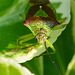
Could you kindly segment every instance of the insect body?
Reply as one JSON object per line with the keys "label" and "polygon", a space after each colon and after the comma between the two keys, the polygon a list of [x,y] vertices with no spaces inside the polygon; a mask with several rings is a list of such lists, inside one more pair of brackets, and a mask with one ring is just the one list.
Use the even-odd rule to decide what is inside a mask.
{"label": "insect body", "polygon": [[[46,44],[46,42],[53,51],[53,53],[55,53],[55,49],[54,46],[49,42],[51,41],[48,41],[49,36],[50,38],[50,33],[54,30],[60,29],[64,27],[65,26],[67,26],[62,24],[61,26],[61,22],[60,24],[56,19],[56,17],[54,11],[49,7],[48,6],[49,3],[50,5],[49,0],[47,4],[40,4],[42,3],[38,4],[33,4],[35,5],[31,6],[31,9],[30,7],[26,16],[26,19],[23,24],[31,30],[31,31],[34,35],[37,40],[37,43],[42,44],[44,43],[46,51],[47,51],[47,53],[49,56],[52,62],[55,66],[55,67],[59,73],[59,75],[61,75],[61,74],[55,63],[50,55],[50,54],[47,49]],[[44,16],[39,15],[41,16],[35,16],[35,12],[36,14],[38,10],[43,10],[47,15],[48,16],[42,15]],[[64,19],[63,19],[62,22],[66,20]],[[45,54],[40,54],[43,55],[47,55]]]}
{"label": "insect body", "polygon": [[[26,19],[23,23],[24,25],[30,29],[33,34],[34,35],[30,34],[20,37],[17,41],[17,45],[16,49],[13,50],[18,50],[18,43],[25,46],[23,43],[34,38],[34,36],[37,40],[35,45],[37,45],[37,43],[42,44],[44,43],[46,51],[47,51],[47,53],[49,56],[51,60],[55,66],[57,70],[59,73],[59,75],[61,75],[56,65],[50,55],[50,54],[47,49],[46,44],[46,42],[53,51],[53,53],[55,53],[55,49],[54,46],[49,42],[51,41],[48,41],[49,36],[50,38],[50,33],[54,30],[60,29],[64,27],[65,26],[67,26],[60,23],[56,20],[56,17],[54,11],[52,10],[53,9],[48,6],[50,4],[49,1],[47,2],[45,3],[47,4],[43,3],[44,4],[40,3],[36,4],[37,3],[33,4],[32,5],[29,9],[26,15]],[[42,11],[41,14],[44,10],[44,14],[42,14],[39,16],[35,16],[35,13],[36,15],[39,10],[39,14],[41,10]],[[29,47],[35,46],[33,45],[29,46],[28,46],[24,48],[19,49],[21,50]],[[61,21],[65,21],[65,19],[64,19]],[[31,50],[33,49],[32,47]],[[46,15],[48,16],[45,16]]]}
{"label": "insect body", "polygon": [[[47,50],[47,54],[48,54],[51,60],[55,66],[59,73],[59,75],[61,75],[60,72],[57,67],[50,55],[47,49],[46,44],[46,43],[51,47],[55,54],[55,49],[51,43],[47,40],[50,34],[55,27],[56,27],[56,29],[64,27],[63,25],[61,26],[60,27],[60,23],[52,18],[48,17],[32,17],[30,18],[26,20],[25,20],[23,24],[29,28],[32,32],[37,40],[38,43],[41,44],[45,43],[45,49]],[[43,53],[43,55],[44,55],[44,54]]]}
{"label": "insect body", "polygon": [[[46,44],[46,43],[51,47],[55,54],[55,49],[51,43],[47,40],[50,34],[55,27],[58,27],[55,29],[59,28],[60,24],[60,23],[52,18],[48,17],[32,17],[30,18],[26,20],[25,20],[23,24],[29,28],[32,32],[37,40],[38,43],[41,44],[45,43],[45,49],[47,50],[47,54],[48,54],[51,60],[55,66],[59,73],[59,75],[61,75],[56,65],[50,55],[47,49]],[[43,53],[43,55],[44,55],[44,54]]]}
{"label": "insect body", "polygon": [[52,30],[55,26],[59,25],[59,23],[55,20],[49,17],[31,17],[31,18],[24,21],[24,25],[26,26],[31,30],[35,37],[38,41],[38,43],[40,43],[44,41],[46,41],[46,40],[49,36]]}

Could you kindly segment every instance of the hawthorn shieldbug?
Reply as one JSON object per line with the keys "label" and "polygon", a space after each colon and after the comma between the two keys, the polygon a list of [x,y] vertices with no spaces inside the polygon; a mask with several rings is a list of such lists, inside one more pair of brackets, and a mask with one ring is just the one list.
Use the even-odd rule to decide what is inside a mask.
{"label": "hawthorn shieldbug", "polygon": [[[17,41],[17,45],[16,49],[10,51],[14,51],[15,50],[16,51],[31,47],[31,51],[33,49],[35,45],[39,44],[41,44],[39,45],[44,44],[45,48],[47,52],[46,54],[42,54],[38,56],[45,55],[49,55],[50,58],[52,62],[55,66],[57,70],[59,73],[59,75],[61,75],[60,72],[55,63],[50,55],[51,54],[55,53],[55,49],[54,46],[49,42],[51,41],[48,41],[49,36],[50,38],[50,33],[55,30],[57,30],[65,27],[66,25],[67,24],[63,25],[65,24],[60,24],[64,22],[66,18],[63,19],[61,23],[59,23],[59,20],[58,22],[55,14],[55,11],[53,11],[51,4],[49,1],[50,0],[45,1],[47,2],[42,1],[44,2],[41,1],[41,2],[36,1],[38,2],[31,0],[28,2],[29,7],[27,12],[26,10],[26,17],[24,22],[23,23],[24,25],[30,29],[33,34],[34,35],[30,34],[23,36],[19,37],[19,39]],[[23,43],[34,38],[34,36],[36,40],[37,40],[35,44],[33,45],[28,45],[24,47],[19,49],[18,46],[18,44],[25,45]],[[50,45],[48,46],[54,51],[51,53],[48,52],[46,44]]]}

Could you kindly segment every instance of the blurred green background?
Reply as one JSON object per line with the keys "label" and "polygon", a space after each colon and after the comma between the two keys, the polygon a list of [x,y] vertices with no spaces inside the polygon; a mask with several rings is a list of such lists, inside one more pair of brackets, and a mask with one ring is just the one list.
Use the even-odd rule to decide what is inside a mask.
{"label": "blurred green background", "polygon": [[[20,14],[24,14],[24,10],[26,3],[27,5],[28,0],[0,0],[0,52],[3,53],[6,51],[9,51],[8,45],[12,43],[14,45],[15,45],[15,46],[11,46],[9,47],[11,48],[16,47],[16,45],[16,41],[18,37],[23,35],[26,34],[30,33],[30,31],[27,27],[26,28],[23,24],[24,19],[21,18]],[[75,43],[74,38],[75,40],[75,34],[74,30],[75,24],[73,21],[75,16],[74,16],[75,14],[73,12],[75,11],[72,11],[75,5],[75,4],[74,2],[74,6],[71,6],[72,10],[71,8],[71,19],[68,26],[66,28],[58,38],[54,44],[54,45],[56,49],[56,54],[52,55],[51,55],[57,65],[59,69],[62,74],[63,75],[65,75],[65,73],[67,69],[68,65],[72,59],[73,56],[75,52]],[[21,64],[22,65],[27,67],[30,71],[36,75],[58,75],[58,73],[51,61],[48,56],[41,56],[43,57],[36,58],[36,57],[31,60]],[[73,68],[74,72],[73,74],[71,74],[69,75],[74,75],[75,72],[75,68],[74,70]],[[73,3],[73,1],[75,2],[74,0],[72,0]]]}

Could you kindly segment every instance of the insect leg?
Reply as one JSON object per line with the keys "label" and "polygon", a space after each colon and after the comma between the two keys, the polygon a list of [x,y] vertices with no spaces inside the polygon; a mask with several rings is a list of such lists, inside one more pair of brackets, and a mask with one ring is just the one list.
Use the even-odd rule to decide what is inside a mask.
{"label": "insect leg", "polygon": [[30,36],[30,38],[27,37],[27,38],[20,41],[19,43],[22,45],[27,46],[23,48],[20,50],[25,49],[30,47],[31,48],[27,53],[34,49],[34,46],[37,45],[37,41],[35,44],[31,45],[26,45],[22,43],[25,42],[34,38],[34,36]]}
{"label": "insect leg", "polygon": [[69,24],[65,24],[61,25],[58,25],[53,28],[53,30],[56,30],[61,29],[68,25]]}
{"label": "insect leg", "polygon": [[[54,52],[50,52],[49,54],[54,54],[56,52],[54,47],[47,39],[46,42],[53,51]],[[40,55],[36,57],[39,57],[44,55],[48,55],[48,53],[44,53],[45,54],[40,54]]]}
{"label": "insect leg", "polygon": [[47,49],[46,42],[44,42],[45,46],[45,48],[49,56],[49,57],[57,70],[59,74],[60,75],[61,75],[61,74],[57,66],[52,58],[49,53]]}
{"label": "insect leg", "polygon": [[61,18],[61,19],[57,21],[61,24],[66,21],[67,17],[63,18]]}
{"label": "insect leg", "polygon": [[[18,44],[24,45],[24,46],[26,45],[22,43],[25,42],[34,38],[33,34],[31,34],[33,33],[22,36],[17,39],[17,44],[16,49],[13,49],[8,52],[18,50]],[[28,47],[27,46],[27,48],[28,48]]]}
{"label": "insect leg", "polygon": [[[40,56],[35,56],[38,57],[46,55],[49,55],[47,54],[49,53],[44,53],[42,54],[38,55]],[[54,54],[56,53],[54,52],[50,52],[49,54]]]}
{"label": "insect leg", "polygon": [[46,42],[53,51],[55,53],[56,52],[54,47],[47,39]]}
{"label": "insect leg", "polygon": [[64,18],[60,20],[59,19],[60,24],[54,27],[53,30],[56,30],[61,29],[68,25],[69,24],[63,24],[66,20],[68,18]]}
{"label": "insect leg", "polygon": [[20,39],[19,44],[23,44],[25,42],[30,40],[34,38],[34,36],[31,32],[31,34],[29,34],[19,37],[19,41]]}

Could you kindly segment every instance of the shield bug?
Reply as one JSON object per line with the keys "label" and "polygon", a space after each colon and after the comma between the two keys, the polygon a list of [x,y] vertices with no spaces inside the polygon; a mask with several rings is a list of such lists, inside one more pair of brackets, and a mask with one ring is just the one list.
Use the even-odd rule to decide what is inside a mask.
{"label": "shield bug", "polygon": [[[45,2],[40,2],[36,1],[38,2],[31,0],[29,1],[31,2],[29,2],[27,7],[28,9],[29,10],[25,12],[26,16],[24,17],[26,17],[24,22],[23,23],[24,25],[30,29],[33,34],[34,35],[30,34],[20,37],[17,41],[17,46],[16,49],[13,50],[20,50],[31,47],[31,51],[33,49],[35,45],[39,44],[43,44],[44,43],[46,51],[47,51],[47,53],[49,56],[51,60],[55,66],[57,70],[59,73],[59,75],[61,75],[60,72],[57,67],[55,63],[51,57],[50,54],[47,49],[46,44],[46,42],[53,51],[52,55],[54,52],[55,54],[55,50],[54,46],[49,42],[51,41],[48,41],[49,36],[50,38],[50,33],[54,30],[60,29],[66,26],[67,25],[60,24],[63,22],[59,23],[56,18],[55,11],[54,12],[52,6],[51,8],[51,4],[48,0]],[[18,48],[18,43],[22,45],[23,45],[23,42],[25,42],[34,38],[35,36],[36,41],[37,39],[36,44],[29,46],[19,49]],[[40,54],[43,55],[47,55],[45,54]],[[21,41],[18,42],[19,39]],[[62,20],[65,21],[65,19]]]}

